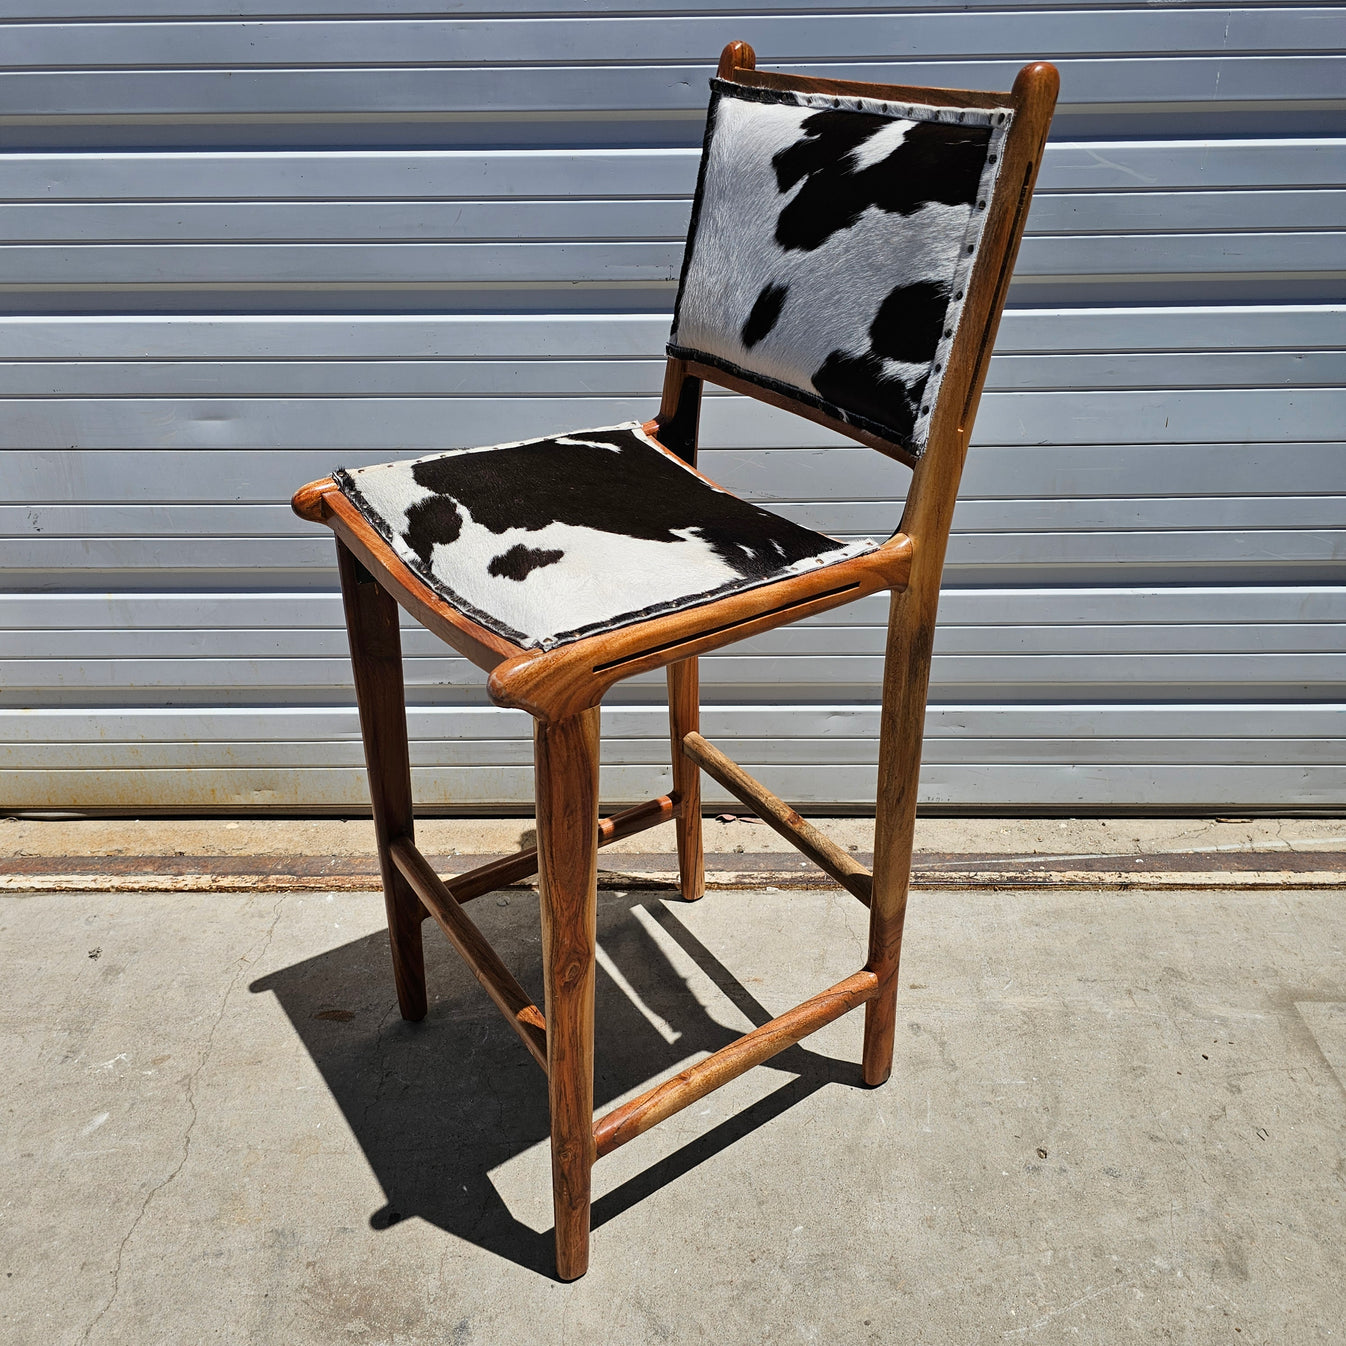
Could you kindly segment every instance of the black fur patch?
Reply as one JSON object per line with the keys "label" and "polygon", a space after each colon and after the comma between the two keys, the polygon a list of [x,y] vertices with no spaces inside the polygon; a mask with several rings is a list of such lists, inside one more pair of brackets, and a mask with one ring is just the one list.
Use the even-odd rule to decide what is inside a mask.
{"label": "black fur patch", "polygon": [[919,282],[896,288],[886,296],[869,330],[871,346],[875,354],[892,360],[915,364],[928,364],[933,358],[943,333],[949,298],[949,288],[940,282]]}
{"label": "black fur patch", "polygon": [[855,224],[869,207],[906,216],[928,204],[967,205],[975,201],[990,139],[990,129],[918,121],[891,155],[863,169],[856,169],[852,154],[876,132],[892,122],[891,118],[851,111],[818,112],[801,123],[805,138],[773,156],[772,163],[782,195],[804,180],[797,194],[784,206],[777,221],[776,240],[786,250],[814,250],[834,234]]}
{"label": "black fur patch", "polygon": [[408,514],[408,524],[405,536],[410,546],[428,567],[432,562],[432,554],[435,543],[451,544],[459,537],[463,523],[462,516],[452,499],[442,494],[414,504]]}
{"label": "black fur patch", "polygon": [[920,397],[927,380],[923,377],[913,384],[885,376],[881,357],[869,353],[859,356],[846,355],[841,351],[833,351],[812,379],[815,388],[826,401],[844,409],[844,414],[854,414],[881,425],[902,440],[910,436],[920,409]]}
{"label": "black fur patch", "polygon": [[493,558],[488,567],[488,573],[493,576],[510,578],[521,583],[534,570],[559,562],[565,555],[564,551],[556,549],[536,549],[517,544],[501,555]]}
{"label": "black fur patch", "polygon": [[741,335],[744,346],[750,349],[762,340],[776,324],[789,291],[789,285],[770,283],[762,289],[742,329]]}

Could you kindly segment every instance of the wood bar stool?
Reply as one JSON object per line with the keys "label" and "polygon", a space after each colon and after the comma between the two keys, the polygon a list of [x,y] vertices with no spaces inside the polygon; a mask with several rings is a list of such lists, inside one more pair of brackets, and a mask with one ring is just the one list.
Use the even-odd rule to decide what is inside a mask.
{"label": "wood bar stool", "polygon": [[[865,1005],[863,1080],[880,1085],[891,1072],[899,954],[908,883],[928,675],[941,572],[964,455],[1059,85],[1052,65],[1025,66],[1009,94],[885,86],[758,72],[749,46],[732,42],[720,57],[672,332],[662,403],[653,420],[338,472],[296,492],[295,511],[334,530],[401,1013],[418,1021],[427,1011],[420,923],[432,915],[548,1077],[558,1275],[571,1280],[587,1270],[593,1161],[857,1006]],[[704,893],[699,776],[704,769],[871,909],[866,967],[596,1121],[593,1100],[597,846],[675,818],[682,896],[690,902]],[[698,655],[886,589],[892,593],[883,691],[874,870],[870,873],[699,735]],[[415,847],[398,606],[488,673],[491,700],[535,717],[537,848],[443,881]],[[885,541],[844,544],[733,496],[695,470],[701,392],[704,381],[805,417],[906,463],[914,472],[899,530]],[[667,668],[673,762],[672,793],[599,821],[599,702],[617,681]],[[536,872],[540,878],[545,1010],[534,1005],[464,911],[468,900]]]}

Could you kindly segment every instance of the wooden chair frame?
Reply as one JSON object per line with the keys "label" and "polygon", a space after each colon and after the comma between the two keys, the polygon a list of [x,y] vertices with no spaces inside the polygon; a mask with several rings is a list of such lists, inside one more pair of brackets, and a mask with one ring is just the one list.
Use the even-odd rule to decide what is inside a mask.
{"label": "wooden chair frame", "polygon": [[[304,486],[293,499],[297,514],[334,530],[389,925],[395,983],[403,1017],[419,1021],[427,1012],[421,922],[433,916],[548,1077],[557,1271],[567,1281],[588,1270],[591,1164],[632,1138],[859,1005],[865,1005],[863,1080],[876,1087],[891,1073],[899,959],[908,887],[925,708],[941,572],[966,448],[1056,97],[1058,72],[1045,62],[1024,67],[1009,94],[862,84],[758,72],[751,47],[738,41],[724,48],[717,74],[745,85],[954,106],[1014,108],[1000,174],[924,453],[916,460],[902,447],[696,361],[669,359],[659,414],[644,429],[693,464],[703,380],[793,411],[909,464],[914,472],[898,532],[874,552],[706,604],[543,651],[523,649],[488,631],[442,600],[399,560],[330,478]],[[595,1121],[593,1083],[597,847],[671,819],[676,820],[681,895],[695,901],[704,891],[699,774],[703,769],[870,908],[869,949],[865,968]],[[698,655],[882,589],[892,591],[883,688],[874,866],[871,874],[699,735]],[[535,719],[537,847],[445,881],[415,846],[398,605],[487,673],[493,702],[527,710]],[[599,704],[613,683],[659,666],[667,669],[673,768],[672,793],[598,820]],[[546,1015],[533,1003],[462,909],[470,899],[535,873],[539,875]]]}

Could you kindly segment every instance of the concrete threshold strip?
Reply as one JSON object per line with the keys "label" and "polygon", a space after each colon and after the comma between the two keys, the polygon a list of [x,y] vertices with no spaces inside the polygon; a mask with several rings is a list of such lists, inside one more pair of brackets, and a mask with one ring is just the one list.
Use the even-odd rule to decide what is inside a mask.
{"label": "concrete threshold strip", "polygon": [[[928,889],[1024,888],[1150,890],[1325,888],[1346,887],[1346,850],[1220,849],[1084,855],[924,852],[914,856],[913,886]],[[344,855],[325,857],[285,854],[281,855],[60,856],[0,856],[0,892],[143,892],[368,891],[379,887],[378,863],[374,856]],[[833,888],[836,882],[801,857],[787,852],[706,854],[707,886],[713,889]],[[611,889],[664,889],[676,884],[676,857],[663,854],[600,853],[599,886]],[[457,854],[429,857],[439,874],[463,874],[495,856]],[[872,868],[872,854],[856,852],[855,859]],[[513,886],[534,887],[535,879]]]}

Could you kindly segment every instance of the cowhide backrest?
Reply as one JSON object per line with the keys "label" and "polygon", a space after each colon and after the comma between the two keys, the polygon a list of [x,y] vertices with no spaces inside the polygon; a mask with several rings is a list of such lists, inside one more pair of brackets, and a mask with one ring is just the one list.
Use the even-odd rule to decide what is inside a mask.
{"label": "cowhide backrest", "polygon": [[715,79],[712,90],[703,156],[670,341],[669,355],[702,363],[809,405],[919,456],[926,444],[932,412],[957,330],[1012,115],[1011,109],[932,106],[756,87]]}

